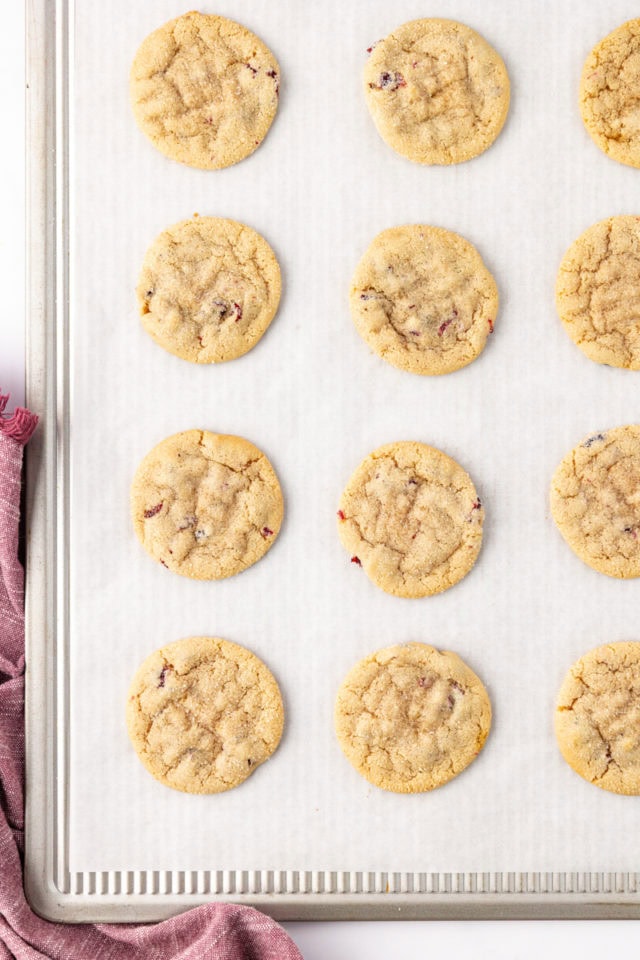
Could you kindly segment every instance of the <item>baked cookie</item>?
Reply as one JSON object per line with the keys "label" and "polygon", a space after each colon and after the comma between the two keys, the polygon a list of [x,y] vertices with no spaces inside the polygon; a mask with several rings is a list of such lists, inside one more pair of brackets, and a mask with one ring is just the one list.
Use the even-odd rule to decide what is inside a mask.
{"label": "baked cookie", "polygon": [[558,744],[565,761],[584,779],[603,789],[620,794],[640,795],[640,642],[618,642],[604,645],[590,651],[572,665],[560,689],[555,714],[555,728]]}
{"label": "baked cookie", "polygon": [[375,237],[357,266],[350,291],[351,314],[358,332],[375,352],[394,366],[418,374],[445,374],[470,364],[483,350],[489,335],[493,330],[498,307],[498,291],[494,280],[474,246],[458,234],[437,227],[422,225],[408,225],[385,230]]}
{"label": "baked cookie", "polygon": [[438,593],[452,586],[464,577],[474,565],[481,546],[484,511],[471,478],[455,461],[440,451],[419,442],[401,441],[379,447],[363,460],[351,477],[341,497],[338,513],[339,536],[352,561],[363,568],[374,584],[386,592],[400,597],[415,598]]}
{"label": "baked cookie", "polygon": [[510,98],[510,83],[504,63],[496,51],[476,32],[464,24],[444,19],[420,19],[403,24],[387,37],[373,45],[364,72],[364,88],[366,100],[378,132],[395,151],[411,160],[425,164],[453,164],[473,158],[488,148],[500,133],[506,119]]}
{"label": "baked cookie", "polygon": [[359,773],[375,786],[398,793],[413,793],[431,790],[453,779],[473,761],[484,745],[491,725],[491,703],[482,682],[455,653],[440,651],[423,643],[410,643],[385,648],[362,660],[350,670],[339,689],[335,710],[335,724],[338,741],[347,758]]}
{"label": "baked cookie", "polygon": [[626,165],[640,168],[640,18],[625,23],[608,35],[594,47],[585,62],[581,79],[579,95],[581,115],[588,132],[597,145],[610,157]]}
{"label": "baked cookie", "polygon": [[222,579],[242,571],[256,562],[270,549],[278,534],[283,516],[283,499],[277,476],[265,455],[245,438],[189,429],[163,440],[146,455],[138,467],[131,489],[132,518],[136,534],[148,553],[167,568],[181,575],[204,580]]}
{"label": "baked cookie", "polygon": [[168,228],[157,237],[146,253],[137,289],[137,297],[144,328],[158,344],[179,357],[197,363],[216,363],[234,359],[248,352],[264,334],[277,310],[281,291],[280,269],[274,253],[262,236],[249,227],[232,220],[204,217],[195,217]]}
{"label": "baked cookie", "polygon": [[556,304],[559,315],[571,338],[590,359],[600,363],[635,370],[640,369],[640,216],[615,216],[597,223],[586,230],[574,241],[561,262],[556,282]]}
{"label": "baked cookie", "polygon": [[253,153],[265,137],[277,111],[280,74],[278,63],[271,52],[259,38],[240,24],[220,16],[207,15],[192,11],[161,26],[144,39],[135,56],[130,73],[130,91],[134,115],[139,127],[161,153],[184,164],[201,169],[217,169],[230,166]]}
{"label": "baked cookie", "polygon": [[277,748],[283,731],[284,713],[281,695],[274,677],[262,661],[247,649],[224,639],[208,637],[193,637],[176,641],[151,654],[136,672],[129,691],[126,715],[129,736],[142,763],[155,778],[167,786],[189,793],[217,793],[231,789],[246,780]]}
{"label": "baked cookie", "polygon": [[640,577],[640,425],[629,425],[590,435],[561,461],[553,477],[551,487],[551,511],[560,533],[580,559],[599,572],[618,578]]}

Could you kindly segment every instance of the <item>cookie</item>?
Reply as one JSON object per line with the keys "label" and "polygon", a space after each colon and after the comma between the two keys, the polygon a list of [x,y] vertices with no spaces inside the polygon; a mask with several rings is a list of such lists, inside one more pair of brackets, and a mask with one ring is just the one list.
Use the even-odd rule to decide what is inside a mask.
{"label": "cookie", "polygon": [[204,169],[219,169],[235,164],[255,151],[266,135],[277,111],[280,76],[278,63],[266,45],[246,27],[220,16],[207,15],[192,11],[161,26],[144,39],[135,56],[130,73],[130,89],[133,112],[139,127],[161,153],[188,166]]}
{"label": "cookie", "polygon": [[559,691],[555,714],[555,731],[560,750],[567,763],[585,780],[610,792],[631,795],[640,795],[640,642],[618,642],[604,645],[590,651],[572,665]]}
{"label": "cookie", "polygon": [[461,236],[437,227],[422,225],[408,225],[385,230],[375,237],[357,266],[350,291],[351,316],[360,335],[377,354],[396,367],[417,374],[429,375],[449,373],[469,364],[481,353],[494,326],[498,305],[498,291],[494,280],[474,246]]}
{"label": "cookie", "polygon": [[189,430],[169,437],[158,444],[141,461],[134,478],[131,491],[132,516],[135,532],[146,551],[164,566],[180,575],[203,580],[221,579],[240,572],[255,563],[270,549],[278,534],[283,516],[283,499],[277,476],[265,455],[246,439],[199,430]]}
{"label": "cookie", "polygon": [[338,513],[339,536],[353,563],[362,567],[374,584],[386,592],[400,597],[415,598],[438,593],[454,585],[468,573],[476,561],[481,546],[484,511],[471,479],[458,463],[439,450],[415,441],[401,441],[379,447],[364,459],[348,481],[341,498]]}
{"label": "cookie", "polygon": [[571,338],[590,359],[603,364],[635,370],[640,369],[640,216],[615,216],[597,223],[582,233],[569,248],[560,265],[556,286],[556,304],[559,316]]}
{"label": "cookie", "polygon": [[283,703],[276,680],[263,662],[246,648],[224,639],[208,637],[192,637],[173,642],[151,654],[137,670],[129,690],[126,715],[129,736],[143,765],[161,783],[180,791],[202,794],[222,792],[238,786],[274,753],[281,739],[284,721]]}
{"label": "cookie", "polygon": [[579,99],[582,118],[588,132],[594,141],[607,155],[621,163],[640,168],[640,18],[625,23],[609,34],[595,46],[585,61],[580,84]]}
{"label": "cookie", "polygon": [[491,703],[482,682],[455,653],[440,651],[421,642],[384,648],[357,663],[346,676],[339,690],[335,708],[335,727],[339,743],[348,760],[363,777],[379,788],[400,793],[414,793],[432,790],[454,778],[472,762],[481,750],[487,738],[491,723]]}
{"label": "cookie", "polygon": [[262,236],[249,227],[232,220],[204,217],[195,217],[168,228],[157,237],[146,253],[137,288],[137,297],[144,328],[158,344],[174,355],[195,363],[217,363],[243,356],[261,339],[277,311],[281,290],[280,269],[274,253]]}
{"label": "cookie", "polygon": [[640,577],[640,425],[630,425],[592,434],[563,459],[554,474],[551,486],[551,509],[554,521],[563,537],[579,558],[599,572],[618,578]]}
{"label": "cookie", "polygon": [[451,164],[468,160],[484,152],[499,135],[507,116],[510,98],[510,83],[504,63],[496,51],[476,32],[464,24],[444,19],[420,19],[403,24],[387,37],[373,45],[364,72],[364,90],[367,104],[379,134],[395,151],[411,160],[424,164]]}

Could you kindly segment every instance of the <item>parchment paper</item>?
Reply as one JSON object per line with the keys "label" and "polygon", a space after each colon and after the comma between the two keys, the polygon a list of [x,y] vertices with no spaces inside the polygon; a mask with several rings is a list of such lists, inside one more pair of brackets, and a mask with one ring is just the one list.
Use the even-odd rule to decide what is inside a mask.
{"label": "parchment paper", "polygon": [[[273,128],[255,155],[228,170],[201,173],[164,159],[137,130],[128,103],[128,70],[138,44],[151,29],[186,11],[173,0],[98,4],[77,0],[74,20],[71,228],[71,695],[70,870],[162,869],[543,870],[637,870],[640,850],[640,798],[615,797],[584,782],[565,765],[554,742],[553,707],[558,686],[574,658],[604,641],[640,638],[640,581],[619,582],[592,571],[574,556],[556,530],[548,509],[548,483],[559,459],[589,432],[640,420],[640,375],[593,364],[569,341],[554,311],[554,282],[560,257],[582,229],[609,215],[640,212],[640,172],[609,160],[590,140],[578,115],[577,90],[583,61],[594,43],[639,10],[628,0],[513,3],[504,0],[420,2],[224,0],[202,8],[246,23],[271,47],[282,67],[281,105]],[[140,764],[127,738],[123,707],[132,673],[152,650],[182,636],[214,634],[244,644],[265,660],[279,681],[286,703],[286,733],[277,754],[238,789],[208,798],[176,793],[155,782]],[[494,705],[494,725],[484,752],[466,772],[436,792],[403,797],[372,788],[350,767],[334,740],[332,713],[336,690],[351,664],[381,646],[416,639],[458,652],[484,680]],[[154,564],[135,539],[129,517],[129,484],[140,458],[163,437],[192,426],[245,436],[266,452],[280,477],[286,499],[286,518],[280,538],[264,560],[240,575],[222,582],[191,582]],[[371,449],[395,439],[416,439],[440,447],[470,471],[487,511],[484,545],[476,567],[460,584],[439,596],[417,600],[394,599],[373,586],[342,549],[336,531],[337,498],[352,471]],[[496,278],[502,300],[493,335],[482,357],[461,372],[423,379],[395,369],[371,353],[351,325],[347,302],[351,271],[373,236],[387,226],[421,222],[453,229],[473,241]],[[398,156],[378,137],[364,103],[360,79],[368,45],[418,16],[452,17],[477,29],[502,54],[511,76],[513,105],[501,136],[483,156],[452,168],[418,166]],[[279,256],[285,284],[281,310],[263,341],[245,357],[227,364],[200,368],[164,353],[141,329],[133,292],[145,248],[163,228],[195,213],[240,219],[264,234]]]}

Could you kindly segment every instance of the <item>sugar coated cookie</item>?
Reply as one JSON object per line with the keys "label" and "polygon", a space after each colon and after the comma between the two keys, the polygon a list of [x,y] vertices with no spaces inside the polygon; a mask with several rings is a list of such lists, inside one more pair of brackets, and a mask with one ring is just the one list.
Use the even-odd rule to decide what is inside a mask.
{"label": "sugar coated cookie", "polygon": [[640,168],[640,18],[625,23],[609,34],[593,48],[584,65],[580,86],[579,98],[581,115],[588,132],[596,144],[610,157],[626,165]]}
{"label": "sugar coated cookie", "polygon": [[400,597],[415,598],[438,593],[452,586],[465,576],[475,563],[481,546],[484,511],[471,479],[458,463],[439,450],[415,441],[401,441],[381,446],[366,457],[350,478],[340,500],[338,515],[338,534],[353,563],[362,567],[374,584],[387,592]]}
{"label": "sugar coated cookie", "polygon": [[270,549],[278,534],[283,516],[283,499],[277,476],[265,455],[250,442],[240,437],[217,434],[200,430],[189,430],[169,437],[158,444],[142,460],[134,477],[131,493],[132,514],[135,531],[143,546],[152,557],[174,572],[193,578],[206,580],[226,578],[245,569],[257,561]]}
{"label": "sugar coated cookie", "polygon": [[339,689],[335,710],[335,724],[338,741],[347,758],[359,773],[375,786],[398,793],[413,793],[431,790],[453,779],[473,761],[484,745],[491,725],[491,703],[482,682],[455,653],[440,651],[421,642],[384,648],[362,660],[350,670]]}
{"label": "sugar coated cookie", "polygon": [[367,103],[380,136],[397,152],[413,161],[425,164],[453,164],[473,158],[488,148],[500,133],[506,119],[510,98],[510,83],[504,63],[496,51],[476,32],[464,24],[445,19],[420,19],[403,24],[387,37],[373,45],[364,70],[364,90]]}
{"label": "sugar coated cookie", "polygon": [[158,344],[179,357],[197,363],[216,363],[234,359],[248,352],[264,334],[277,310],[281,291],[280,269],[274,253],[262,236],[249,227],[232,220],[207,217],[195,217],[168,228],[157,237],[146,253],[137,288],[137,297],[144,328]]}
{"label": "sugar coated cookie", "polygon": [[458,234],[434,226],[411,225],[387,229],[375,237],[357,266],[350,291],[351,314],[358,332],[375,352],[394,366],[413,373],[430,375],[449,373],[469,364],[481,353],[493,328],[498,308],[498,291],[494,280],[474,246]]}
{"label": "sugar coated cookie", "polygon": [[640,795],[640,642],[618,642],[604,645],[590,651],[574,663],[567,674],[559,692],[555,715],[555,727],[558,744],[565,760],[581,777],[602,789],[621,794]]}
{"label": "sugar coated cookie", "polygon": [[640,369],[640,216],[616,216],[595,224],[582,233],[569,248],[560,265],[556,286],[556,303],[559,316],[572,339],[589,358],[599,363],[636,370]]}
{"label": "sugar coated cookie", "polygon": [[144,39],[135,56],[130,73],[131,102],[137,124],[158,150],[170,158],[190,166],[203,169],[216,169],[230,166],[254,152],[263,140],[276,114],[280,77],[279,66],[272,53],[258,37],[240,24],[220,16],[203,14],[192,11],[161,26]]}
{"label": "sugar coated cookie", "polygon": [[554,474],[551,486],[551,511],[558,529],[573,551],[589,566],[612,577],[629,578],[640,576],[640,425],[629,425],[592,434],[563,459]]}
{"label": "sugar coated cookie", "polygon": [[247,649],[224,639],[208,637],[193,637],[176,641],[151,654],[136,672],[129,691],[126,714],[129,736],[142,763],[153,776],[165,785],[184,792],[204,794],[226,791],[242,783],[277,749],[283,731],[284,713],[281,695],[274,677],[262,661]]}

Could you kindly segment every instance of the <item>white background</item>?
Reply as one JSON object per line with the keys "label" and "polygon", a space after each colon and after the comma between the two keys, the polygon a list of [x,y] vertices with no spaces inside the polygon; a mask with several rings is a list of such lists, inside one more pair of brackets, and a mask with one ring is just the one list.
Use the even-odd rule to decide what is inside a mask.
{"label": "white background", "polygon": [[[590,956],[628,947],[630,938],[637,942],[637,925],[618,923],[535,923],[436,924],[403,922],[396,924],[291,924],[289,928],[307,959],[321,958],[385,958],[392,954],[405,957],[422,956],[426,950],[443,950],[461,957],[481,956],[520,958],[538,957],[543,949],[553,956],[563,954],[569,949]],[[0,199],[4,228],[0,237],[0,274],[5,292],[3,313],[0,319],[0,373],[2,390],[11,390],[16,403],[22,400],[24,360],[23,285],[20,279],[23,271],[23,150],[23,32],[21,3],[11,3],[5,11],[5,28],[0,39],[0,74],[4,100],[7,135],[0,160]]]}

